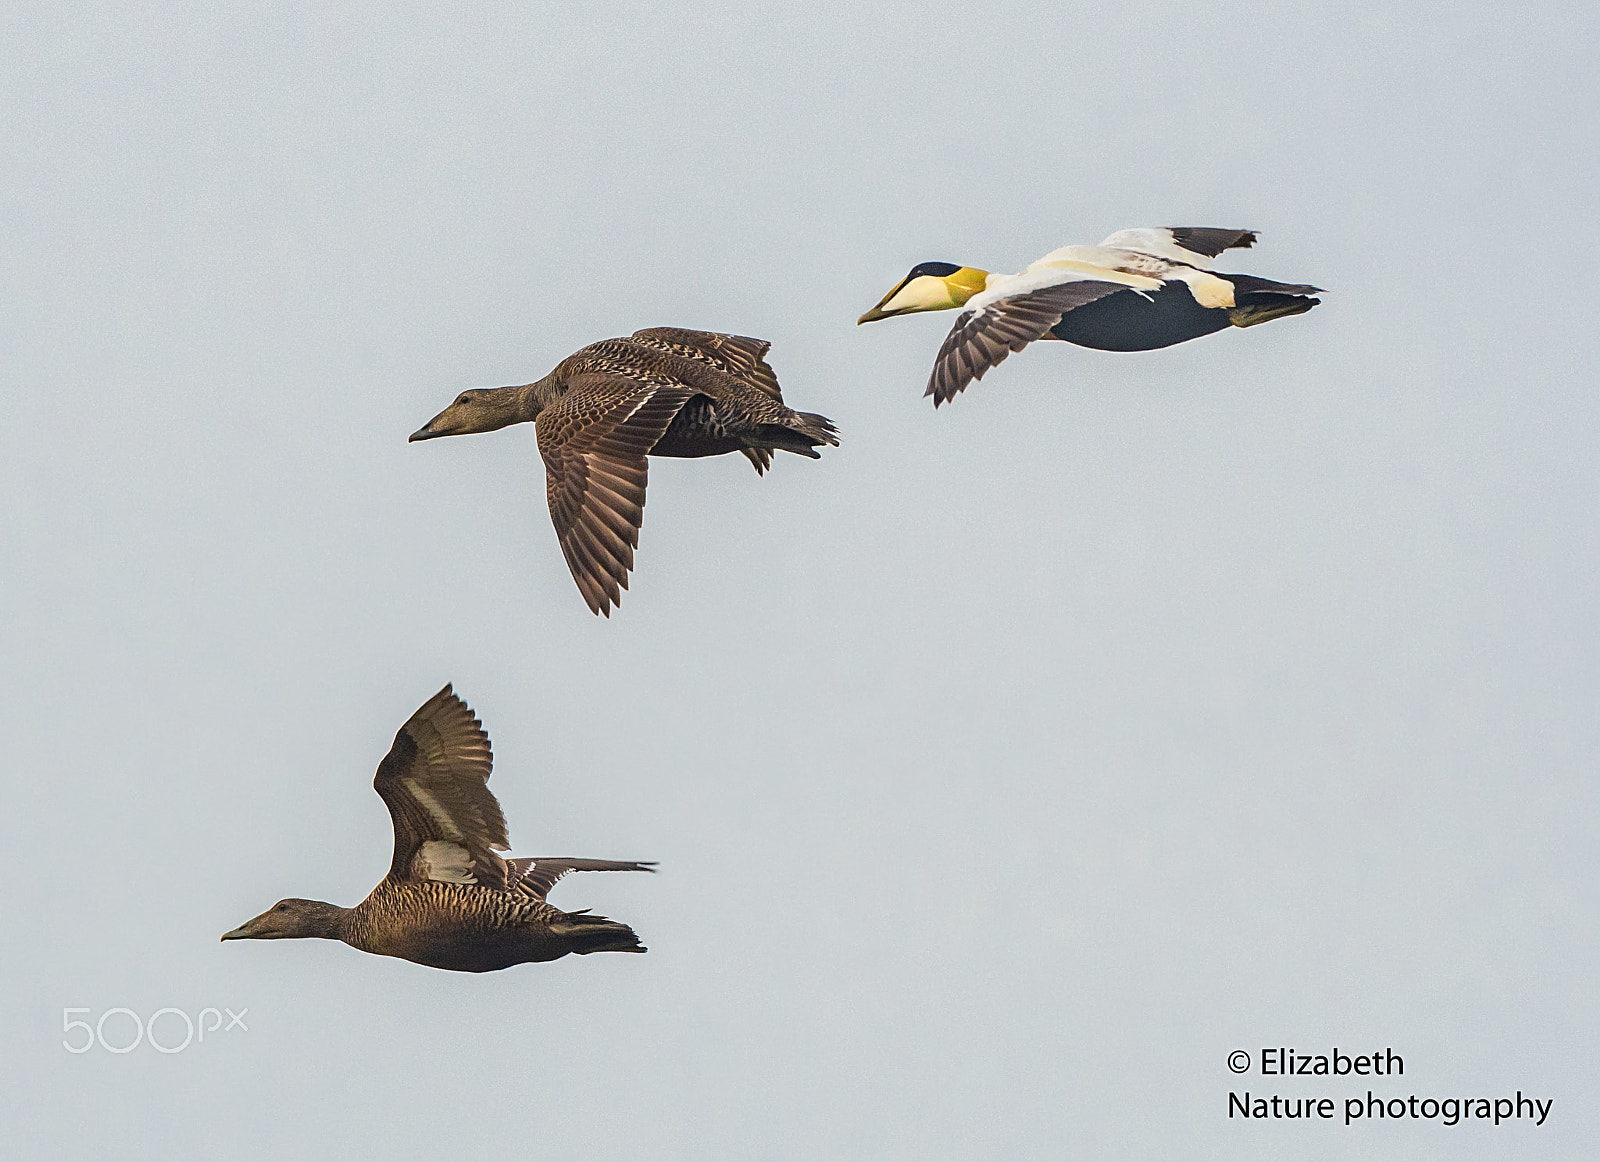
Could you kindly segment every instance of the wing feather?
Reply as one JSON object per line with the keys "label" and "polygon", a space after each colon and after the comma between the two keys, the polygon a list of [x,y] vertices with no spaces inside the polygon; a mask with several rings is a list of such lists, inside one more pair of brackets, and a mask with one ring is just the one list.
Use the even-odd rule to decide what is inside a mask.
{"label": "wing feather", "polygon": [[543,900],[556,882],[571,872],[578,871],[628,871],[655,872],[655,861],[620,861],[566,857],[535,857],[508,860],[512,879],[520,889]]}
{"label": "wing feather", "polygon": [[776,374],[763,358],[771,345],[769,341],[746,336],[668,327],[656,327],[636,331],[631,338],[636,343],[665,353],[693,359],[710,365],[756,388],[773,399],[782,402],[782,395]]}
{"label": "wing feather", "polygon": [[1007,357],[1044,336],[1069,311],[1107,295],[1128,289],[1127,285],[1080,278],[1005,298],[963,312],[941,346],[925,394],[933,397],[936,407],[946,402]]}
{"label": "wing feather", "polygon": [[1192,227],[1168,227],[1174,242],[1185,250],[1214,258],[1227,249],[1252,247],[1257,239],[1257,234],[1254,230],[1237,229]]}
{"label": "wing feather", "polygon": [[547,472],[547,500],[563,554],[590,611],[607,616],[627,587],[643,515],[648,473],[647,456],[694,390],[681,384],[592,371],[574,376],[561,399],[540,413],[535,429]]}
{"label": "wing feather", "polygon": [[387,756],[380,763],[373,786],[388,808],[394,825],[395,845],[389,876],[399,880],[428,879],[473,883],[504,889],[508,883],[505,864],[495,852],[510,849],[505,820],[498,801],[486,785],[492,769],[492,753],[487,734],[470,708],[446,685],[401,727]]}
{"label": "wing feather", "polygon": [[1255,230],[1197,227],[1128,228],[1115,232],[1100,243],[1101,247],[1129,250],[1195,266],[1201,269],[1210,269],[1212,259],[1227,249],[1252,247],[1257,237]]}

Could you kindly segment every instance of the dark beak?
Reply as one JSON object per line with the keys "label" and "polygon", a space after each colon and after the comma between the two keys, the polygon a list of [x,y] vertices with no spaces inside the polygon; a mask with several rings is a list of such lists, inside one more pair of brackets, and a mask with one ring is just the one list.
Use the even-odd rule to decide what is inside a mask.
{"label": "dark beak", "polygon": [[428,423],[408,437],[408,442],[414,442],[426,440],[438,437],[446,433],[435,432],[431,428],[432,420]]}
{"label": "dark beak", "polygon": [[248,931],[249,925],[248,923],[223,934],[220,939],[223,941],[227,941],[231,939],[242,939],[249,938],[252,934]]}
{"label": "dark beak", "polygon": [[857,321],[857,325],[892,317],[902,312],[884,310],[885,306],[911,279],[903,279],[884,295],[878,304],[863,314]]}

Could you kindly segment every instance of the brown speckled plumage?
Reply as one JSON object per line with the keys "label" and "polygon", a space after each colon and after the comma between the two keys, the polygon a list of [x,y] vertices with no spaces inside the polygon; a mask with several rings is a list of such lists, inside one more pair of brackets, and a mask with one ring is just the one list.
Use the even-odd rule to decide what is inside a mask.
{"label": "brown speckled plumage", "polygon": [[627,586],[642,520],[650,455],[689,458],[740,452],[763,474],[777,449],[817,459],[817,446],[838,444],[835,427],[823,416],[795,411],[784,404],[777,379],[764,357],[770,343],[748,337],[674,328],[653,328],[589,345],[563,360],[547,377],[526,386],[469,390],[410,438],[416,440],[493,430],[518,422],[533,421],[547,472],[547,501],[562,550],[578,588],[592,611],[607,616]]}
{"label": "brown speckled plumage", "polygon": [[650,863],[559,857],[503,859],[496,853],[507,848],[506,822],[487,784],[492,760],[487,736],[469,708],[446,686],[401,728],[373,783],[390,811],[396,840],[390,872],[359,905],[348,909],[317,901],[286,899],[222,939],[332,938],[367,952],[397,957],[442,969],[477,972],[598,951],[645,952],[629,926],[585,912],[567,913],[548,903],[545,896],[557,880],[571,871],[651,871]]}

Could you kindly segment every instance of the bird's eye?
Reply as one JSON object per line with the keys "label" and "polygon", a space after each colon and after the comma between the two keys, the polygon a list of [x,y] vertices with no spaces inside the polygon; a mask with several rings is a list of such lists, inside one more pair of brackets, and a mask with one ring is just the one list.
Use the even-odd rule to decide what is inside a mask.
{"label": "bird's eye", "polygon": [[469,394],[463,394],[458,398],[457,403],[460,404],[465,404],[470,402],[472,398]]}

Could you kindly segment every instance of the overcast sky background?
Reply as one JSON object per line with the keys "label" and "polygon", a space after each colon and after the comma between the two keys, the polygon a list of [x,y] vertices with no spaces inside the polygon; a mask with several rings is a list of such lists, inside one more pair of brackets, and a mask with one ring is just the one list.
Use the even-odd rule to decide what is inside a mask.
{"label": "overcast sky background", "polygon": [[[1600,745],[1600,397],[1593,372],[1598,24],[1592,5],[1117,3],[973,9],[812,4],[793,12],[641,5],[9,5],[0,23],[4,443],[0,727],[6,732],[0,1085],[8,1152],[65,1158],[509,1157],[594,1159],[1478,1158],[1583,1156],[1600,1141],[1596,760]],[[532,428],[408,446],[404,438],[466,386],[530,382],[585,342],[667,323],[764,336],[790,403],[834,418],[844,446],[756,477],[742,458],[655,462],[634,585],[610,622],[586,612],[552,535]],[[219,945],[217,935],[290,894],[356,904],[388,867],[390,823],[369,782],[398,725],[448,679],[485,720],[516,852],[661,860],[660,876],[575,876],[553,898],[634,924],[650,955],[573,957],[474,978],[310,941]],[[1004,271],[1128,225],[1252,226],[1262,240],[1219,266],[1329,288],[1311,315],[1135,356],[1046,344],[1015,357],[938,414],[919,395],[951,315],[852,325],[917,260],[946,259]],[[1370,1083],[1231,1075],[1227,1053],[1273,1046],[1401,1053],[1406,1075],[1369,1084],[1380,1095],[1554,1097],[1545,1126],[1229,1122],[1228,1091],[1345,1097]],[[248,1027],[174,1054],[63,1050],[61,1009],[248,1007]]]}

